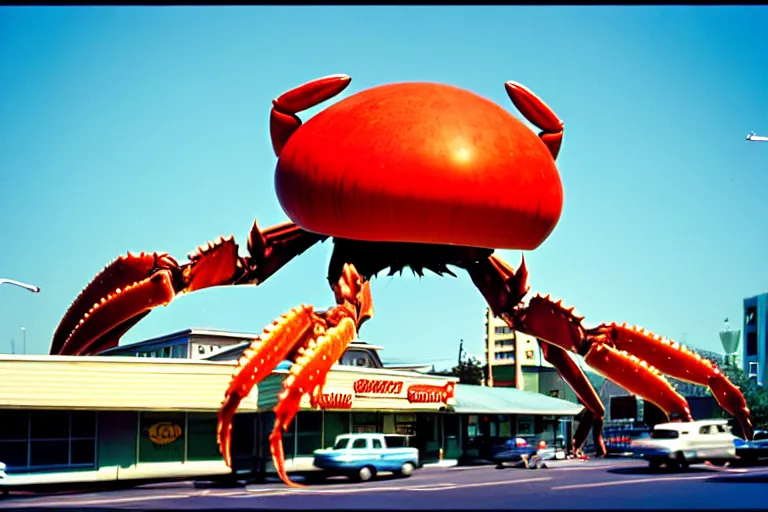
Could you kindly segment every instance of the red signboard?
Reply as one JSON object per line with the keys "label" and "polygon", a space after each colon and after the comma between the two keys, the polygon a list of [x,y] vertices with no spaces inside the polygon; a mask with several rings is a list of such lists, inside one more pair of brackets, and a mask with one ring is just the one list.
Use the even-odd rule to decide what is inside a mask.
{"label": "red signboard", "polygon": [[355,394],[369,394],[392,395],[399,395],[402,391],[404,383],[402,381],[384,380],[359,379],[354,383],[353,387]]}
{"label": "red signboard", "polygon": [[448,404],[448,401],[454,398],[455,383],[449,382],[445,386],[427,385],[411,385],[407,391],[407,398],[410,403],[443,403]]}
{"label": "red signboard", "polygon": [[353,395],[350,393],[345,393],[333,392],[331,393],[324,393],[319,397],[318,404],[323,409],[352,409]]}

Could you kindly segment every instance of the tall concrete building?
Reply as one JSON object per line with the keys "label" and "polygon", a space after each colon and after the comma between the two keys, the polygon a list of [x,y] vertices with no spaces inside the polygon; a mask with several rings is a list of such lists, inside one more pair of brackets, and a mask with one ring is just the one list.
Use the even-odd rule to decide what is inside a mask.
{"label": "tall concrete building", "polygon": [[486,385],[493,387],[515,387],[523,390],[535,392],[575,402],[577,398],[571,389],[561,378],[554,367],[543,358],[540,347],[536,338],[511,329],[503,320],[493,315],[489,308],[485,310],[485,331],[486,359],[488,366]]}
{"label": "tall concrete building", "polygon": [[742,363],[744,372],[751,378],[755,379],[758,385],[764,385],[766,381],[766,371],[768,351],[768,292],[756,296],[744,299],[744,343]]}

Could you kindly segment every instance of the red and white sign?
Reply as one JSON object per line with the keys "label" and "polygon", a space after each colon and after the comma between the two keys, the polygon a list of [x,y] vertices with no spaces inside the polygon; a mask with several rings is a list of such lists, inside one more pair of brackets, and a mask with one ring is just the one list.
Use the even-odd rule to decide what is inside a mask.
{"label": "red and white sign", "polygon": [[401,394],[403,389],[404,384],[403,381],[370,379],[359,379],[353,383],[353,389],[356,395],[392,395],[396,396]]}
{"label": "red and white sign", "polygon": [[324,389],[323,392],[318,399],[318,406],[322,409],[351,409],[354,398],[354,394],[344,390]]}
{"label": "red and white sign", "polygon": [[416,384],[409,387],[407,391],[407,398],[410,403],[441,403],[448,404],[453,400],[454,396],[455,384],[450,382],[443,386]]}

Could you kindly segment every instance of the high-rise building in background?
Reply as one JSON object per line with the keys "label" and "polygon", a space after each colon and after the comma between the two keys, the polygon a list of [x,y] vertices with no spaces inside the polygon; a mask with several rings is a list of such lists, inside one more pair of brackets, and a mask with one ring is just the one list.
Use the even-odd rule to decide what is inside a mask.
{"label": "high-rise building in background", "polygon": [[758,385],[764,385],[766,381],[766,370],[768,350],[768,292],[744,299],[744,321],[743,325],[744,335],[743,357],[742,362],[744,371],[748,376],[756,381]]}

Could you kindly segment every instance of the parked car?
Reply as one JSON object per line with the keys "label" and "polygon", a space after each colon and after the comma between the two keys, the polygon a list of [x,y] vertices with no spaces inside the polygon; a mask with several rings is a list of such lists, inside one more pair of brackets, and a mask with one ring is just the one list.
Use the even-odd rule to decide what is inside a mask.
{"label": "parked car", "polygon": [[314,451],[314,465],[328,473],[345,475],[355,478],[360,481],[368,481],[381,471],[390,472],[402,477],[409,477],[420,465],[419,453],[417,449],[408,446],[408,436],[401,435],[367,434],[348,434],[338,436],[332,448],[318,450]]}
{"label": "parked car", "polygon": [[649,462],[650,467],[655,468],[665,465],[671,469],[686,469],[690,464],[704,462],[720,463],[736,460],[735,436],[731,433],[726,420],[701,420],[690,422],[678,422],[659,424],[654,427],[648,439],[638,439],[630,442],[630,451],[636,456],[642,457]]}
{"label": "parked car", "polygon": [[[2,462],[0,462],[0,480],[6,478],[6,464]],[[4,497],[8,495],[8,489],[4,488],[0,491]]]}
{"label": "parked car", "polygon": [[635,440],[650,438],[650,428],[627,428],[625,429],[606,429],[604,433],[604,440],[607,456],[631,456],[632,452],[630,448],[632,444]]}
{"label": "parked car", "polygon": [[738,438],[734,440],[736,450],[736,454],[741,460],[741,462],[749,464],[758,462],[762,459],[768,459],[768,431],[764,430],[756,430],[752,441],[748,441]]}
{"label": "parked car", "polygon": [[492,444],[490,458],[492,462],[496,463],[499,468],[504,467],[504,462],[519,463],[526,463],[525,458],[532,463],[528,467],[538,469],[546,466],[543,461],[558,458],[565,458],[565,453],[562,451],[558,452],[555,447],[543,447],[536,444],[529,443],[527,439],[521,437],[502,439]]}

